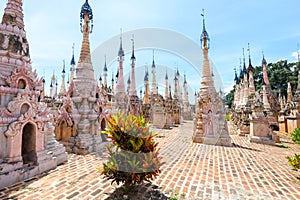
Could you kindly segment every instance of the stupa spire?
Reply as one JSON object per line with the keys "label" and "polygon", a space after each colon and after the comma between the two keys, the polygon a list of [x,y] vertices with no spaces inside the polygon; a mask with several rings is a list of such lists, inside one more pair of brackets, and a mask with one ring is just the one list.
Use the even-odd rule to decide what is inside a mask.
{"label": "stupa spire", "polygon": [[105,56],[105,62],[103,70],[103,75],[104,81],[103,79],[104,86],[107,86],[107,71],[108,73],[106,58],[106,54]]}
{"label": "stupa spire", "polygon": [[124,55],[124,51],[122,47],[122,29],[119,31],[121,31],[120,36],[120,47],[118,52],[119,60],[119,65],[117,81],[116,92],[125,92],[125,86],[123,74],[123,65]]}
{"label": "stupa spire", "polygon": [[157,93],[156,88],[156,69],[155,65],[154,52],[154,48],[153,50],[153,54],[152,69],[152,80],[151,91],[154,95],[155,94]]}
{"label": "stupa spire", "polygon": [[63,96],[64,95],[66,91],[65,86],[65,60],[63,60],[63,65],[62,76],[61,74],[62,78],[61,87],[60,89],[59,96]]}
{"label": "stupa spire", "polygon": [[247,49],[249,53],[249,68],[251,66],[252,68],[251,57],[251,52],[250,47],[250,43],[248,43],[248,49]]}
{"label": "stupa spire", "polygon": [[169,90],[168,92],[169,87],[168,80],[168,74],[166,69],[165,81],[166,81],[165,85],[166,83],[165,90],[165,99],[168,99],[169,95]]}
{"label": "stupa spire", "polygon": [[92,33],[93,25],[93,14],[92,9],[88,2],[88,0],[86,0],[84,4],[82,5],[80,15],[80,23],[81,31],[83,34],[83,38],[81,48],[80,56],[76,69],[76,74],[73,81],[75,85],[75,87],[78,91],[78,95],[86,97],[91,96],[95,96],[96,92],[97,81],[95,80],[94,71],[91,60],[90,47],[89,35]]}
{"label": "stupa spire", "polygon": [[202,33],[200,37],[200,39],[202,46],[203,49],[209,49],[210,47],[209,41],[210,42],[209,36],[206,30],[205,24],[205,20],[204,9],[202,9],[202,13],[201,15],[203,18],[203,24]]}
{"label": "stupa spire", "polygon": [[70,68],[71,73],[71,77],[70,78],[71,82],[72,82],[74,78],[75,68],[75,64],[76,66],[74,55],[75,43],[73,43],[72,50],[72,56],[70,64],[71,64],[71,70]]}
{"label": "stupa spire", "polygon": [[92,9],[89,4],[88,1],[89,0],[86,0],[81,9],[80,17],[80,21],[81,31],[83,34],[83,38],[80,56],[78,63],[83,63],[81,62],[87,63],[91,63],[90,47],[89,36],[92,32],[93,26],[93,14]]}
{"label": "stupa spire", "polygon": [[263,80],[266,85],[269,85],[269,81],[267,71],[267,63],[265,59],[265,58],[263,53],[262,65],[263,69]]}
{"label": "stupa spire", "polygon": [[208,90],[212,89],[215,90],[214,85],[214,83],[211,71],[210,64],[208,56],[209,43],[208,45],[209,40],[210,40],[207,32],[205,26],[204,11],[203,9],[203,14],[201,14],[203,18],[203,28],[201,36],[201,40],[203,52],[203,61],[202,76],[201,87],[202,93],[204,96],[206,95]]}
{"label": "stupa spire", "polygon": [[131,73],[131,80],[130,93],[129,91],[130,96],[137,96],[136,86],[135,75],[135,63],[134,48],[134,35],[133,35],[131,40],[132,42],[132,51],[131,62],[132,60],[131,68],[132,66]]}
{"label": "stupa spire", "polygon": [[144,81],[145,92],[143,102],[143,104],[149,104],[149,82],[148,82],[149,80],[148,75],[149,77],[148,70],[146,67]]}
{"label": "stupa spire", "polygon": [[112,72],[111,86],[111,88],[112,90],[111,89],[113,95],[114,93],[114,73]]}

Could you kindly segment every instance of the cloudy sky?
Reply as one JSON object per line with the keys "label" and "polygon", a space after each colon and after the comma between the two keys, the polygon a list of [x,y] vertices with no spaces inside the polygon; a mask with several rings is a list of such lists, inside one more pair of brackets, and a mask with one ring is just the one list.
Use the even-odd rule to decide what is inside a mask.
{"label": "cloudy sky", "polygon": [[[93,10],[94,16],[94,30],[90,38],[92,51],[106,41],[119,35],[121,27],[124,32],[147,28],[157,28],[171,30],[187,37],[199,45],[199,39],[202,29],[202,19],[201,14],[203,7],[205,11],[206,27],[211,39],[210,58],[221,76],[225,89],[232,87],[234,75],[233,68],[239,66],[239,60],[242,56],[242,48],[248,49],[246,44],[250,43],[252,64],[256,66],[261,64],[262,50],[268,62],[274,62],[281,59],[292,61],[296,60],[297,45],[300,41],[300,31],[299,24],[300,14],[299,10],[300,0],[225,0],[188,0],[184,1],[180,0],[153,0],[149,1],[139,0],[112,0],[108,1],[96,0],[90,0],[89,2]],[[71,58],[72,46],[75,42],[75,55],[78,61],[82,37],[79,24],[79,15],[81,7],[86,0],[24,0],[24,15],[27,37],[29,41],[32,61],[40,76],[46,75],[46,82],[54,70],[59,76],[64,58],[68,66]],[[178,66],[181,71],[186,71],[184,61],[171,55],[174,68]],[[136,59],[142,64],[151,63],[152,53],[148,52],[149,58],[142,56]],[[1,1],[0,6],[2,14],[5,7],[5,1]],[[157,58],[155,63],[164,64]],[[118,46],[116,46],[116,52],[114,56],[117,56]],[[125,59],[129,64],[129,56]],[[246,50],[247,59],[249,54]]]}

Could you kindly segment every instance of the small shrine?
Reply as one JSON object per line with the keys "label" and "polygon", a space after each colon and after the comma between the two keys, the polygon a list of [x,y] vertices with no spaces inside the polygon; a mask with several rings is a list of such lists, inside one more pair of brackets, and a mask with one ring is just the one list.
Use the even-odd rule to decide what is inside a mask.
{"label": "small shrine", "polygon": [[193,142],[213,145],[228,146],[232,146],[231,139],[228,133],[228,130],[224,107],[221,96],[217,93],[214,85],[214,81],[212,75],[208,56],[209,42],[210,40],[207,32],[205,27],[204,14],[203,16],[203,28],[201,36],[201,40],[204,58],[203,59],[202,78],[200,90],[198,94],[198,100],[196,105],[197,111],[195,121],[195,125],[193,137]]}
{"label": "small shrine", "polygon": [[4,187],[57,167],[58,165],[67,161],[67,154],[64,147],[55,140],[54,133],[54,126],[50,123],[51,119],[51,114],[46,104],[40,101],[43,93],[44,79],[38,77],[36,72],[32,70],[31,61],[29,51],[29,46],[24,28],[22,0],[8,0],[0,26],[0,87],[0,185],[0,189]]}

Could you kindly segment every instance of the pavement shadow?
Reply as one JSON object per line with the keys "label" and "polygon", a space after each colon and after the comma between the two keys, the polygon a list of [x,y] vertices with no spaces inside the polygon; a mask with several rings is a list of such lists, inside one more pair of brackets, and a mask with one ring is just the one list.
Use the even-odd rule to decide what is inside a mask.
{"label": "pavement shadow", "polygon": [[144,183],[142,184],[135,185],[124,187],[126,186],[122,186],[118,188],[113,192],[107,195],[110,195],[104,200],[122,200],[126,199],[135,200],[146,200],[151,199],[156,200],[166,200],[171,199],[162,192],[160,191],[158,186],[150,183]]}
{"label": "pavement shadow", "polygon": [[244,149],[253,151],[262,152],[261,150],[257,149],[256,149],[249,147],[242,146],[238,144],[232,143],[233,147],[241,148]]}

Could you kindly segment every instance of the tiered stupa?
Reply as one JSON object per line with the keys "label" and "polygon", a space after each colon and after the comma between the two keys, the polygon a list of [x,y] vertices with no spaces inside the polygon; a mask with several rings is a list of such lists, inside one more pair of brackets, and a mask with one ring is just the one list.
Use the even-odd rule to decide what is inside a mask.
{"label": "tiered stupa", "polygon": [[203,30],[201,36],[201,40],[203,51],[203,59],[202,78],[200,90],[198,94],[198,101],[197,108],[198,112],[196,118],[195,126],[195,131],[193,135],[193,141],[199,143],[224,146],[231,146],[231,139],[228,133],[227,123],[225,117],[225,112],[222,100],[217,93],[214,85],[214,81],[212,75],[208,56],[209,42],[209,37],[205,27],[204,14],[203,17]]}
{"label": "tiered stupa", "polygon": [[49,111],[46,104],[40,102],[40,98],[43,88],[43,79],[38,79],[36,72],[32,70],[31,62],[29,52],[29,47],[24,28],[23,15],[22,0],[8,0],[0,26],[0,97],[1,101],[0,126],[0,189],[4,187],[54,168],[67,160],[67,155],[64,147],[55,140],[54,135],[54,127],[49,123],[50,119]]}
{"label": "tiered stupa", "polygon": [[[103,128],[106,121],[104,121],[107,115],[103,102],[104,99],[100,96],[96,94],[99,89],[96,81],[94,77],[94,69],[91,61],[89,35],[92,33],[93,23],[93,16],[92,9],[87,0],[86,0],[81,9],[80,17],[81,21],[81,32],[83,33],[83,37],[80,56],[78,63],[76,67],[76,72],[73,79],[70,83],[67,95],[63,100],[63,104],[58,111],[58,114],[56,122],[56,138],[66,146],[68,152],[72,152],[78,154],[85,154],[99,150],[100,144],[104,138],[101,139],[100,124]],[[71,62],[72,66],[76,63],[72,60]]]}

